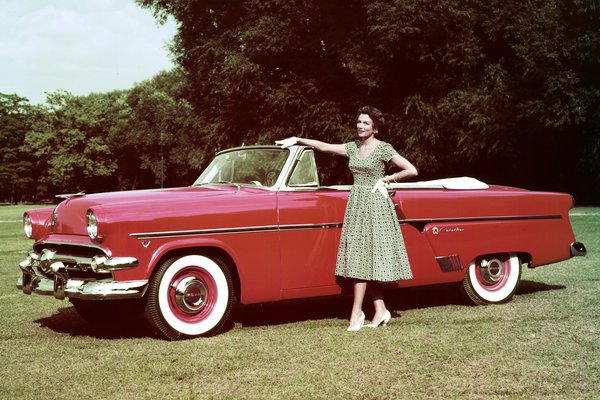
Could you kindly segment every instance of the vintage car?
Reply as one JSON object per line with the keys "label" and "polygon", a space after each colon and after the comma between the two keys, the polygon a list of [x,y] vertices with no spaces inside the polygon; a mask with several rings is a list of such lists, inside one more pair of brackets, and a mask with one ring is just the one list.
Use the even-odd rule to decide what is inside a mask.
{"label": "vintage car", "polygon": [[[334,275],[337,250],[350,185],[324,186],[320,182],[314,150],[308,147],[248,146],[219,152],[193,185],[183,188],[92,194],[63,195],[64,200],[54,208],[36,209],[24,213],[24,229],[27,236],[35,240],[32,253],[19,265],[22,272],[16,286],[27,294],[34,293],[69,299],[83,318],[93,322],[123,310],[141,310],[156,332],[171,340],[216,334],[224,326],[234,302],[246,304],[340,294],[350,287],[347,281]],[[474,304],[504,303],[510,300],[518,286],[523,266],[532,268],[586,254],[585,245],[576,241],[568,218],[574,201],[569,194],[530,191],[502,186],[490,186],[472,178],[452,178],[435,181],[391,184],[388,189],[396,208],[415,278],[390,285],[393,289],[455,282]]]}

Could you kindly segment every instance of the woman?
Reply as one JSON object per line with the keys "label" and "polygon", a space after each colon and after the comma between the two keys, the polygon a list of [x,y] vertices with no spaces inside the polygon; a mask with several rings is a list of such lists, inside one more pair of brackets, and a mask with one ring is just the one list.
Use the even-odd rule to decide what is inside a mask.
{"label": "woman", "polygon": [[[344,219],[337,259],[335,274],[344,277],[354,279],[354,299],[348,331],[357,331],[364,326],[365,316],[361,307],[369,282],[375,309],[375,313],[368,327],[376,328],[389,322],[391,315],[385,305],[378,282],[389,282],[413,278],[394,206],[384,186],[391,181],[397,181],[417,176],[417,170],[410,162],[398,154],[391,145],[380,140],[376,136],[384,124],[384,117],[378,109],[368,106],[359,108],[357,115],[357,132],[359,140],[343,144],[331,144],[309,139],[295,137],[276,142],[286,147],[295,144],[310,146],[320,151],[346,156],[349,160],[349,167],[354,177],[354,183],[350,192]],[[400,171],[390,175],[384,176],[386,162],[394,164]]]}

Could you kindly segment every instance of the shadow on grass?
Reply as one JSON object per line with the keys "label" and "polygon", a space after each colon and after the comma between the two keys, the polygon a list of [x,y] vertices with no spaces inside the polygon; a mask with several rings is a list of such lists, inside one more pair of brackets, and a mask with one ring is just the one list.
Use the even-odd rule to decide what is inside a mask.
{"label": "shadow on grass", "polygon": [[[228,331],[234,328],[236,323],[244,327],[271,326],[315,320],[337,319],[346,321],[349,317],[352,301],[352,294],[345,295],[247,305],[235,305],[231,313],[230,319],[223,331]],[[88,323],[81,318],[73,307],[65,307],[58,310],[54,315],[36,320],[40,326],[56,332],[77,336],[87,336],[102,339],[125,339],[151,337],[157,336],[143,319],[117,319],[111,323],[102,325]],[[387,307],[395,318],[401,317],[401,311],[454,305],[465,306],[471,305],[460,293],[459,283],[390,290],[383,292]],[[563,285],[552,285],[523,279],[515,295],[526,295],[538,292],[565,289]],[[375,312],[367,292],[364,304],[364,310],[368,318]]]}
{"label": "shadow on grass", "polygon": [[47,328],[55,332],[67,334],[74,336],[87,336],[102,339],[125,339],[149,337],[155,336],[151,329],[143,319],[139,318],[134,318],[129,320],[119,319],[115,319],[113,323],[100,325],[90,323],[81,318],[73,306],[60,308],[56,313],[51,316],[38,319],[34,321],[44,328]]}
{"label": "shadow on grass", "polygon": [[[352,295],[346,294],[339,296],[334,296],[311,299],[293,300],[271,303],[251,305],[240,305],[233,309],[232,321],[246,327],[255,326],[263,326],[285,324],[312,320],[335,319],[348,320],[352,304]],[[388,290],[383,293],[387,308],[391,311],[394,318],[400,317],[400,312],[413,309],[452,305],[466,305],[456,285],[437,285],[433,286]],[[363,308],[368,319],[373,315],[374,309],[369,295],[367,292]]]}
{"label": "shadow on grass", "polygon": [[553,285],[537,282],[526,280],[522,280],[520,283],[515,295],[525,295],[543,291],[558,290],[566,289],[566,286],[562,285]]}

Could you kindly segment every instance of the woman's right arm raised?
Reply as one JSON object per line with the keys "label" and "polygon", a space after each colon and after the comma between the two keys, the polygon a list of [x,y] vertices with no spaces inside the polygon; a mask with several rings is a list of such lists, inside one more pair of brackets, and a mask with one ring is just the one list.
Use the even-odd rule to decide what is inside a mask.
{"label": "woman's right arm raised", "polygon": [[344,156],[348,155],[345,148],[344,144],[332,144],[316,140],[303,138],[292,137],[278,142],[288,142],[286,143],[289,147],[289,143],[303,145],[312,147],[320,151]]}

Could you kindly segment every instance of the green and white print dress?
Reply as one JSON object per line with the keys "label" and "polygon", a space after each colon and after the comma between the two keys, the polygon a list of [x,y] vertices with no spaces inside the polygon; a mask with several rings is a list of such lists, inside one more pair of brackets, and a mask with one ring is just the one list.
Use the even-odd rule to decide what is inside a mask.
{"label": "green and white print dress", "polygon": [[354,183],[349,194],[338,252],[335,274],[342,277],[373,281],[397,281],[413,277],[393,201],[383,196],[379,191],[371,192],[378,179],[384,177],[385,165],[398,152],[389,144],[381,141],[366,158],[360,160],[357,156],[359,142],[348,142],[345,146],[349,159],[349,166],[354,178]]}

